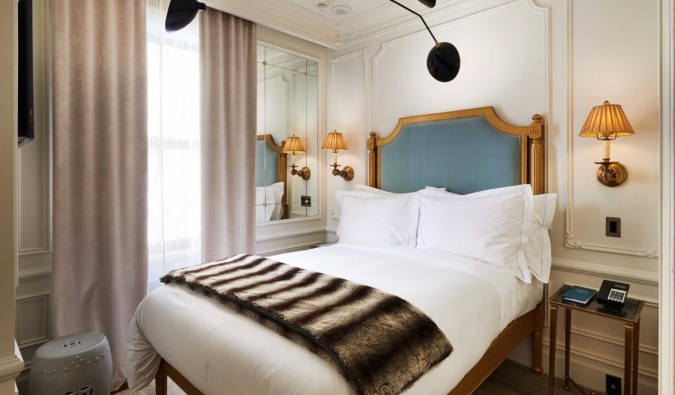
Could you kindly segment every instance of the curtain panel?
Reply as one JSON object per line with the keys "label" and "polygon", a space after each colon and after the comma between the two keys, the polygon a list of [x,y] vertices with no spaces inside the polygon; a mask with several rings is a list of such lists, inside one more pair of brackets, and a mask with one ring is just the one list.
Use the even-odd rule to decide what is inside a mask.
{"label": "curtain panel", "polygon": [[117,389],[124,381],[123,365],[126,330],[137,306],[147,292],[147,180],[148,144],[146,40],[146,2],[135,0],[98,0],[92,1],[52,0],[53,54],[53,238],[53,337],[89,331],[102,332],[111,344],[113,366],[112,390]]}
{"label": "curtain panel", "polygon": [[253,253],[255,248],[255,161],[257,109],[257,67],[256,24],[208,7],[200,16],[200,63],[202,200],[202,258],[205,262],[223,258],[240,253]]}

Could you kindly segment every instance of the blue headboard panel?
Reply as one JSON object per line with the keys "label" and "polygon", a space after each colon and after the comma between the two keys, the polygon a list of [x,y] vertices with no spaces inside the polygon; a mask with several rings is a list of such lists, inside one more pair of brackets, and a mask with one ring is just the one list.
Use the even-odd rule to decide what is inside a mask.
{"label": "blue headboard panel", "polygon": [[419,190],[429,186],[443,187],[455,193],[465,194],[487,189],[521,184],[521,136],[507,135],[498,131],[483,117],[465,118],[408,125],[404,126],[395,140],[381,148],[381,189],[393,192],[410,192]]}
{"label": "blue headboard panel", "polygon": [[535,114],[532,118],[533,122],[527,126],[511,126],[499,118],[491,106],[471,109],[401,118],[396,127],[388,136],[379,139],[374,131],[368,140],[369,161],[368,170],[368,185],[397,193],[418,191],[428,186],[442,187],[456,193],[465,194],[483,190],[527,183],[532,184],[534,194],[545,193],[545,173],[544,127],[541,115]]}
{"label": "blue headboard panel", "polygon": [[265,139],[256,141],[256,186],[268,186],[279,181],[278,178],[278,174],[279,160],[278,153],[268,146],[268,142]]}

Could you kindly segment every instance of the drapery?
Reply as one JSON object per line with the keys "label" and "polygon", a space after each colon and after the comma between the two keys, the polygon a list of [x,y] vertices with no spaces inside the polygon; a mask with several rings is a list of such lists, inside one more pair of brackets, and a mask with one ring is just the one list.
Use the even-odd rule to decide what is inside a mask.
{"label": "drapery", "polygon": [[147,44],[148,48],[148,136],[149,140],[148,155],[149,160],[148,189],[148,235],[149,255],[148,270],[149,292],[161,285],[158,279],[168,271],[201,263],[201,168],[199,93],[199,17],[183,29],[176,32],[166,33],[164,26],[169,0],[147,0],[148,8]]}
{"label": "drapery", "polygon": [[53,56],[53,278],[52,308],[53,336],[57,337],[87,331],[102,332],[110,342],[114,367],[112,389],[117,389],[124,380],[123,368],[125,335],[129,323],[137,306],[147,292],[147,78],[146,55],[146,2],[136,0],[102,0],[88,1],[52,0]]}
{"label": "drapery", "polygon": [[255,153],[257,110],[256,24],[214,9],[208,8],[200,16],[201,143],[202,191],[202,258],[205,262],[240,253],[253,253],[255,245]]}

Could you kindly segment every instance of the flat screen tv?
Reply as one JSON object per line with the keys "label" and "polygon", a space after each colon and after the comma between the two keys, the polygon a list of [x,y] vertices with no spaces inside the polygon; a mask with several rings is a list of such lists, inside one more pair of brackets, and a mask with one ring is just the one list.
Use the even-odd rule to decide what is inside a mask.
{"label": "flat screen tv", "polygon": [[20,147],[34,139],[34,116],[33,93],[33,54],[32,31],[32,0],[19,0],[18,5],[18,146]]}

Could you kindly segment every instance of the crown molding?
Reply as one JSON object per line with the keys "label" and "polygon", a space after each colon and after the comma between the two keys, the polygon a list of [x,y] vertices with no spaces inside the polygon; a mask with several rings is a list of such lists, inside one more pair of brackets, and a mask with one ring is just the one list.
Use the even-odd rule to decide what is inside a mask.
{"label": "crown molding", "polygon": [[[397,7],[387,3],[339,22],[285,0],[265,0],[264,5],[246,0],[208,0],[204,2],[210,7],[251,21],[332,49],[336,49],[366,40],[382,34],[420,23],[417,17]],[[435,8],[430,9],[417,5],[410,6],[424,17],[432,28],[447,21],[447,13],[457,11],[464,13],[466,7],[478,7],[481,12],[486,5],[490,7],[497,5],[525,1],[535,9],[542,8],[533,0],[482,0],[477,2],[473,0],[449,0],[438,4]]]}

